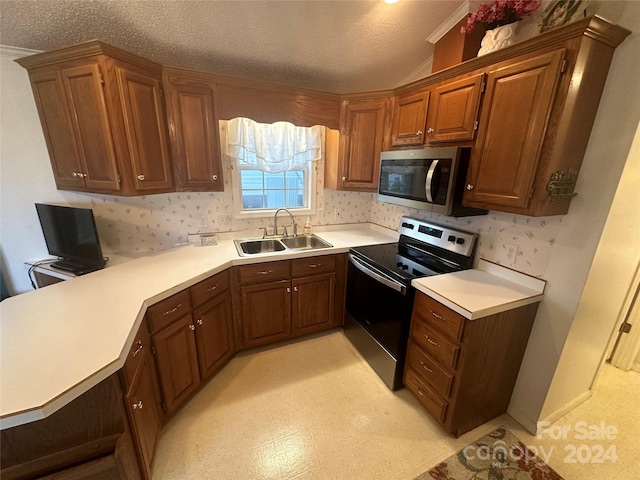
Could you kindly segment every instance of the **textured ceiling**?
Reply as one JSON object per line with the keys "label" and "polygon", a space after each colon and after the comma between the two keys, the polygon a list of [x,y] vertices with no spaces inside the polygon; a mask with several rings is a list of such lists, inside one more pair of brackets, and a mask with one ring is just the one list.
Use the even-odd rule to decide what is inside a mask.
{"label": "textured ceiling", "polygon": [[0,0],[0,44],[42,50],[49,50],[97,38],[163,64],[341,93],[393,88],[432,54],[433,46],[425,40],[462,4],[464,0],[403,0],[390,6],[379,0],[342,1],[312,0],[213,1],[151,0],[142,1],[99,0]]}

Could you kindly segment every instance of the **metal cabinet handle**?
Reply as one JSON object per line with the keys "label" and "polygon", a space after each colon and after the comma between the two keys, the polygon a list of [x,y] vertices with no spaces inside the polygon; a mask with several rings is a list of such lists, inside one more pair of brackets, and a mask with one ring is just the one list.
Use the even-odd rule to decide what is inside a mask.
{"label": "metal cabinet handle", "polygon": [[143,175],[138,175],[137,178],[141,181],[143,181],[145,178],[145,176]]}
{"label": "metal cabinet handle", "polygon": [[322,266],[322,263],[317,263],[319,264],[309,264],[310,269],[311,268],[314,268]]}
{"label": "metal cabinet handle", "polygon": [[205,293],[208,293],[213,291],[218,288],[219,284],[216,284],[216,285],[210,288],[205,290]]}
{"label": "metal cabinet handle", "polygon": [[75,178],[82,178],[87,177],[87,174],[82,172],[72,172],[72,176]]}
{"label": "metal cabinet handle", "polygon": [[202,325],[203,324],[203,320],[202,319],[198,319],[196,323],[199,325]]}
{"label": "metal cabinet handle", "polygon": [[191,324],[188,326],[189,330],[194,331],[195,329],[195,325]]}
{"label": "metal cabinet handle", "polygon": [[422,392],[420,388],[417,388],[417,391],[421,396],[426,398],[426,395]]}
{"label": "metal cabinet handle", "polygon": [[177,306],[172,309],[167,311],[162,314],[164,316],[175,312],[182,307],[182,304],[178,304]]}
{"label": "metal cabinet handle", "polygon": [[287,287],[287,293],[291,293],[291,288],[289,287]]}
{"label": "metal cabinet handle", "polygon": [[298,292],[298,287],[296,287],[298,286],[294,287],[294,291],[297,292]]}
{"label": "metal cabinet handle", "polygon": [[431,310],[429,310],[432,316],[433,316],[441,320],[445,320],[443,319],[445,318],[436,313]]}
{"label": "metal cabinet handle", "polygon": [[424,334],[425,337],[428,342],[433,345],[437,347],[439,347],[439,344],[430,338],[428,335]]}
{"label": "metal cabinet handle", "polygon": [[132,353],[132,357],[134,357],[138,355],[143,349],[143,344],[141,340],[138,340],[136,343],[138,346],[136,350]]}
{"label": "metal cabinet handle", "polygon": [[417,130],[416,135],[422,135],[423,133],[423,131],[421,130]]}
{"label": "metal cabinet handle", "polygon": [[271,269],[264,271],[258,271],[257,274],[260,275],[266,275],[271,273],[274,271]]}
{"label": "metal cabinet handle", "polygon": [[470,184],[467,184],[466,189],[470,191],[474,189],[474,186]]}
{"label": "metal cabinet handle", "polygon": [[427,131],[428,134],[432,134],[435,130],[432,128],[428,128]]}
{"label": "metal cabinet handle", "polygon": [[346,182],[346,178],[344,175],[342,178],[343,183],[345,180]]}
{"label": "metal cabinet handle", "polygon": [[435,372],[426,366],[424,362],[421,360],[420,359],[420,363],[424,369],[428,372],[432,374],[435,374]]}
{"label": "metal cabinet handle", "polygon": [[213,181],[217,181],[218,179],[218,175],[213,175],[212,177]]}
{"label": "metal cabinet handle", "polygon": [[72,172],[72,175],[74,178],[78,176],[78,173],[76,172]]}
{"label": "metal cabinet handle", "polygon": [[143,407],[143,402],[141,399],[139,402],[135,403],[132,404],[132,408],[133,410],[140,409],[140,411]]}

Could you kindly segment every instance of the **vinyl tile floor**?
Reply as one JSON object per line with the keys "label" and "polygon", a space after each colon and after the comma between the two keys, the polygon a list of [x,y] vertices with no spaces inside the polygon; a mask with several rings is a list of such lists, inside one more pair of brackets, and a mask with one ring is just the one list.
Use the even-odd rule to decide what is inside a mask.
{"label": "vinyl tile floor", "polygon": [[[387,479],[410,480],[498,426],[503,424],[522,441],[545,454],[551,451],[548,463],[567,479],[640,479],[640,464],[636,454],[640,437],[640,413],[635,402],[640,396],[640,374],[621,371],[607,365],[593,397],[558,421],[548,433],[536,438],[505,414],[455,439],[445,433],[406,389],[391,392],[346,339],[340,330],[294,342],[241,353],[204,386],[163,428],[157,449],[153,480],[226,479],[252,480],[273,479]],[[595,424],[617,428],[615,439],[580,441],[574,437]],[[617,460],[613,461],[612,448],[616,450]],[[596,445],[603,447],[602,455]]]}

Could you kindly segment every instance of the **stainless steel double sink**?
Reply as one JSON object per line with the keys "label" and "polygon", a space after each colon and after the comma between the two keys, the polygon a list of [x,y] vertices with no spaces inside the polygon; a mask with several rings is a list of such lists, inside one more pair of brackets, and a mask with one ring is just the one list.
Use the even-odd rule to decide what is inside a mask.
{"label": "stainless steel double sink", "polygon": [[240,240],[233,240],[239,255],[244,256],[265,255],[287,251],[299,251],[312,250],[332,247],[332,245],[316,235],[306,236],[303,235],[290,237],[267,238]]}

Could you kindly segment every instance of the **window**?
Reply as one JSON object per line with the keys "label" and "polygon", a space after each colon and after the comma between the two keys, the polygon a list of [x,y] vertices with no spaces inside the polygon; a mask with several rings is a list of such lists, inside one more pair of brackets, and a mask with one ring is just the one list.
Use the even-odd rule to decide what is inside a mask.
{"label": "window", "polygon": [[267,217],[272,215],[279,208],[288,208],[295,214],[315,214],[314,203],[317,161],[321,159],[324,134],[324,127],[298,127],[286,122],[280,122],[273,124],[260,124],[244,118],[238,118],[228,121],[223,146],[234,170],[233,181],[233,201],[235,218]]}

